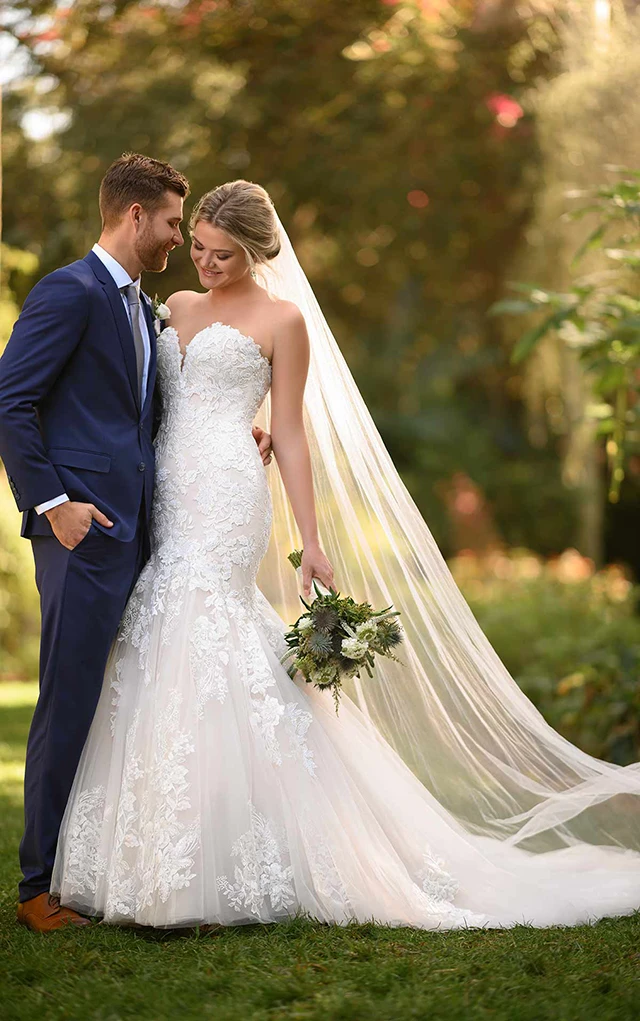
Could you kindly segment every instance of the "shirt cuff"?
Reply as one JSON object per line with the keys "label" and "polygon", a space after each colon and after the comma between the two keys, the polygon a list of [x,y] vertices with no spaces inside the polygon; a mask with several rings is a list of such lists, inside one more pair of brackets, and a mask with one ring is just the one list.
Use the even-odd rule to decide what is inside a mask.
{"label": "shirt cuff", "polygon": [[69,497],[65,492],[63,494],[47,502],[35,506],[35,509],[38,515],[41,515],[47,511],[65,502],[69,502]]}

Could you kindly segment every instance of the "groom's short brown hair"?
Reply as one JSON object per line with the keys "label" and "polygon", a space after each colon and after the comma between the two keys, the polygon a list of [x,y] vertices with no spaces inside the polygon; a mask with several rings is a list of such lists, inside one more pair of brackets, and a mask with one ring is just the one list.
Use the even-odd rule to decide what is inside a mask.
{"label": "groom's short brown hair", "polygon": [[101,183],[99,197],[99,205],[104,229],[113,228],[132,204],[138,203],[149,211],[153,211],[161,205],[166,191],[171,190],[185,198],[189,193],[189,185],[185,176],[169,164],[140,154],[132,153],[125,153],[111,164]]}

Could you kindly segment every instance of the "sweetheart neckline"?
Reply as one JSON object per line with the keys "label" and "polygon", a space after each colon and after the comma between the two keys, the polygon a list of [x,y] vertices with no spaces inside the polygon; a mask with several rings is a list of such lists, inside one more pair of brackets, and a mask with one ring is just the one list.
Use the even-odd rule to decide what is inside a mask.
{"label": "sweetheart neckline", "polygon": [[216,321],[209,324],[196,332],[185,347],[183,352],[178,331],[175,327],[171,326],[166,327],[165,330],[171,330],[175,335],[177,342],[177,352],[181,359],[180,368],[180,374],[182,375],[184,371],[189,350],[194,341],[201,335],[211,329],[217,326],[221,326],[230,331],[242,339],[248,341],[256,351],[260,359],[271,369],[271,361],[263,354],[262,350],[254,338],[242,333],[239,329],[230,324],[220,321]]}

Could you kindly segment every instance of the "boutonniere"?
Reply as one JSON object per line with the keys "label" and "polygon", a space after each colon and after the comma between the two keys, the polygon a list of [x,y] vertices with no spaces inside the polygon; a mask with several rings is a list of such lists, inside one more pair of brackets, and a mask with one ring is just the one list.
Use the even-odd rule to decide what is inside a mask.
{"label": "boutonniere", "polygon": [[169,307],[160,300],[156,293],[152,303],[152,307],[154,318],[154,326],[157,337],[164,327],[164,321],[171,317],[171,311]]}

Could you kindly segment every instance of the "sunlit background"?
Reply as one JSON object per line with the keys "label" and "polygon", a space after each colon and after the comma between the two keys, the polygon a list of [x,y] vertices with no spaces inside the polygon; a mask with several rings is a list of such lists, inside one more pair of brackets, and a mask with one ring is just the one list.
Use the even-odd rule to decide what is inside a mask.
{"label": "sunlit background", "polygon": [[[526,361],[514,366],[509,356],[524,324],[486,313],[516,280],[560,291],[574,279],[572,257],[590,225],[565,219],[572,191],[595,188],[611,179],[610,164],[640,169],[640,2],[623,0],[347,0],[77,0],[65,3],[8,0],[0,13],[3,110],[4,211],[0,345],[6,340],[24,297],[38,277],[86,253],[99,234],[97,191],[103,171],[123,150],[137,150],[170,161],[190,177],[193,199],[216,184],[242,175],[269,189],[386,444],[481,622],[515,677],[554,725],[591,753],[625,762],[638,757],[640,746],[640,623],[634,579],[640,571],[640,454],[631,454],[618,501],[608,502],[605,447],[590,414],[591,382],[572,348],[552,333]],[[29,545],[18,537],[18,517],[4,479],[0,483],[0,677],[15,684],[36,676],[38,624]],[[196,283],[186,249],[173,254],[166,274],[146,279],[146,290],[164,296]],[[597,270],[595,251],[587,268]]]}

